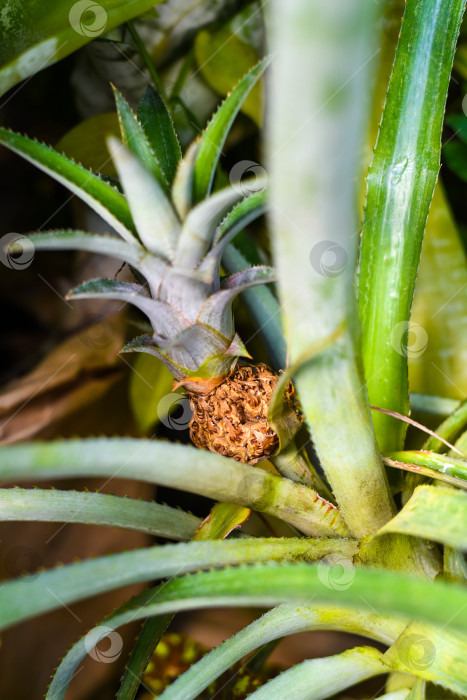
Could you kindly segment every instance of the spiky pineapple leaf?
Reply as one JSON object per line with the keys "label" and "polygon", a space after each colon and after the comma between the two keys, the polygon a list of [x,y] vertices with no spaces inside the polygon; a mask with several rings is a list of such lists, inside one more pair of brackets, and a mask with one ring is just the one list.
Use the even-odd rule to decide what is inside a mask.
{"label": "spiky pineapple leaf", "polygon": [[181,510],[151,502],[119,497],[113,495],[89,492],[13,488],[0,489],[0,521],[27,521],[70,522],[103,525],[145,532],[156,536],[179,540],[190,540],[201,524],[201,520],[192,515]]}
{"label": "spiky pineapple leaf", "polygon": [[178,165],[172,185],[172,200],[176,210],[181,220],[184,221],[193,204],[193,183],[194,169],[200,145],[200,138],[196,138],[189,146],[182,160],[180,160]]}
{"label": "spiky pineapple leaf", "polygon": [[387,673],[387,667],[382,663],[382,653],[371,647],[356,647],[334,656],[308,660],[304,661],[285,671],[252,693],[249,697],[255,700],[278,700],[289,695],[291,687],[296,697],[305,700],[318,700],[345,689],[374,676]]}
{"label": "spiky pineapple leaf", "polygon": [[137,114],[149,142],[161,165],[168,183],[172,184],[178,164],[182,156],[180,146],[170,113],[163,99],[152,86],[148,86],[140,101]]}
{"label": "spiky pineapple leaf", "polygon": [[378,536],[390,531],[424,538],[442,543],[467,552],[467,494],[461,490],[423,485],[416,488],[413,494],[407,503],[398,514],[379,531]]}
{"label": "spiky pineapple leaf", "polygon": [[[336,574],[332,567],[321,562],[317,565],[301,564],[256,565],[196,573],[165,583],[160,587],[142,593],[105,620],[104,624],[111,630],[137,619],[194,608],[207,607],[244,605],[268,607],[280,603],[307,604],[312,597],[314,610],[323,604],[346,610],[353,609],[368,614],[368,607],[378,610],[379,615],[409,621],[415,619],[465,634],[467,630],[467,593],[464,587],[457,584],[428,581],[422,578],[369,568],[353,570],[351,584],[347,586],[331,585]],[[69,683],[77,668],[88,652],[87,639],[82,637],[70,650],[60,664],[49,689],[48,699],[59,700],[63,698]]]}
{"label": "spiky pineapple leaf", "polygon": [[266,187],[266,183],[262,180],[252,180],[242,184],[248,192],[249,186],[258,187],[259,191],[253,191],[234,207],[230,213],[224,219],[216,232],[213,244],[217,245],[228,236],[229,243],[234,230],[235,234],[265,212],[268,200],[268,191]]}
{"label": "spiky pineapple leaf", "polygon": [[[373,158],[367,177],[367,191],[359,266],[359,304],[362,323],[362,354],[370,404],[406,415],[410,412],[407,363],[410,350],[407,346],[408,327],[424,232],[440,165],[441,136],[447,94],[455,49],[465,7],[465,0],[436,0],[432,2],[407,2]],[[373,423],[381,452],[403,449],[407,423],[394,421],[390,416],[373,412]]]}
{"label": "spiky pineapple leaf", "polygon": [[152,336],[146,334],[144,335],[138,336],[127,343],[123,347],[120,352],[122,353],[137,352],[145,352],[154,356],[159,357],[158,348],[157,344]]}
{"label": "spiky pineapple leaf", "polygon": [[266,58],[258,62],[253,68],[249,70],[223,102],[208,124],[201,136],[195,162],[193,174],[193,202],[196,203],[208,196],[211,190],[215,172],[226,138],[236,116],[249,93],[262,75],[270,60]]}
{"label": "spiky pineapple leaf", "polygon": [[[413,674],[424,680],[434,682],[464,697],[467,692],[467,635],[457,632],[453,634],[452,631],[435,628],[418,621],[413,621],[404,629],[383,656],[383,662],[394,670]],[[424,696],[414,695],[415,699]]]}
{"label": "spiky pineapple leaf", "polygon": [[186,543],[162,545],[99,557],[66,565],[6,582],[0,588],[0,629],[66,604],[81,600],[87,597],[134,583],[164,578],[213,567],[272,561],[295,561],[300,560],[310,562],[333,553],[352,557],[356,550],[356,544],[354,540],[291,538],[244,538],[228,540],[192,542]]}
{"label": "spiky pineapple leaf", "polygon": [[109,476],[142,480],[203,495],[218,501],[235,503],[276,516],[296,526],[305,534],[322,537],[347,536],[348,530],[339,510],[320,497],[315,491],[256,468],[210,452],[197,449],[191,446],[159,441],[150,441],[127,438],[72,440],[5,446],[0,448],[0,479],[10,479],[65,478],[76,476]]}
{"label": "spiky pineapple leaf", "polygon": [[227,214],[237,202],[243,198],[243,193],[239,190],[231,187],[227,187],[217,192],[191,209],[184,221],[177,245],[177,249],[174,260],[175,265],[183,269],[195,269],[199,264],[210,247],[217,228]]}
{"label": "spiky pineapple leaf", "polygon": [[178,218],[160,183],[125,146],[113,137],[109,137],[107,143],[128,201],[135,225],[142,242],[148,250],[170,261],[174,251],[180,227]]}
{"label": "spiky pineapple leaf", "polygon": [[116,700],[134,700],[140,687],[142,677],[147,668],[153,654],[162,635],[163,635],[173,618],[174,615],[169,614],[150,618],[145,621],[139,634],[124,673],[121,684],[116,696]]}
{"label": "spiky pineapple leaf", "polygon": [[[36,250],[81,250],[96,254],[107,255],[129,263],[136,268],[140,267],[141,260],[145,253],[142,247],[135,241],[131,245],[114,236],[97,234],[92,234],[78,230],[68,229],[53,230],[30,234],[28,237]],[[14,252],[14,243],[11,250]]]}
{"label": "spiky pineapple leaf", "polygon": [[129,208],[124,196],[108,183],[98,176],[49,146],[0,127],[0,143],[24,158],[59,182],[93,209],[125,239],[131,245],[135,240],[135,228]]}
{"label": "spiky pineapple leaf", "polygon": [[169,194],[169,184],[156,154],[153,149],[143,128],[137,117],[123,96],[114,85],[112,86],[116,105],[122,138],[123,142],[129,149],[141,162],[159,183],[165,192]]}
{"label": "spiky pineapple leaf", "polygon": [[158,336],[164,337],[183,330],[187,327],[188,323],[175,309],[164,302],[151,298],[143,286],[135,283],[131,283],[105,278],[98,278],[83,283],[69,292],[68,298],[92,298],[113,299],[132,304],[141,310],[150,320]]}
{"label": "spiky pineapple leaf", "polygon": [[218,227],[213,240],[213,246],[203,260],[199,267],[200,271],[204,272],[215,279],[217,274],[222,256],[227,246],[237,234],[241,231],[249,224],[265,212],[268,195],[267,191],[264,187],[261,191],[253,193],[246,197],[233,207]]}
{"label": "spiky pineapple leaf", "polygon": [[[272,641],[291,635],[307,631],[324,630],[339,630],[367,637],[387,645],[392,644],[405,627],[405,623],[390,618],[386,618],[371,612],[358,612],[341,608],[333,608],[326,606],[300,606],[284,604],[269,611],[207,654],[172,683],[161,696],[161,700],[176,700],[183,697],[184,700],[194,700],[214,680],[235,663],[259,647]],[[350,563],[340,560],[343,565]]]}
{"label": "spiky pineapple leaf", "polygon": [[276,280],[276,274],[275,269],[267,266],[256,266],[234,274],[225,280],[223,284],[223,289],[211,295],[203,305],[198,316],[198,321],[217,330],[228,338],[232,338],[234,331],[233,317],[231,308],[234,300],[238,294],[257,285],[271,283]]}

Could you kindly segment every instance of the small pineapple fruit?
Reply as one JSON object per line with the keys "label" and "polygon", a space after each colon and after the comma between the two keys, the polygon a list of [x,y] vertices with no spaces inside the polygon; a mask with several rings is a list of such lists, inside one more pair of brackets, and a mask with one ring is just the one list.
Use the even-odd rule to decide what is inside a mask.
{"label": "small pineapple fruit", "polygon": [[[272,455],[278,448],[278,437],[267,421],[268,406],[277,378],[265,365],[236,366],[239,357],[250,357],[234,328],[232,302],[239,293],[255,285],[274,281],[274,270],[266,266],[251,267],[220,281],[219,270],[222,253],[234,236],[247,224],[264,211],[266,204],[266,181],[259,178],[241,187],[233,185],[212,194],[212,185],[220,154],[229,129],[245,98],[264,70],[266,62],[259,62],[236,86],[215,114],[200,137],[191,144],[183,158],[176,133],[165,103],[152,88],[148,88],[135,115],[117,89],[115,95],[123,143],[112,137],[108,138],[108,146],[119,177],[122,192],[107,181],[47,146],[0,128],[0,142],[29,160],[63,184],[97,211],[120,236],[91,234],[73,230],[38,233],[30,237],[36,249],[79,249],[112,256],[128,263],[139,282],[130,283],[109,279],[97,279],[85,282],[70,293],[71,298],[99,297],[132,303],[148,317],[154,333],[134,339],[122,350],[148,352],[162,360],[172,373],[178,386],[183,386],[189,394],[193,412],[190,430],[194,445],[253,464]],[[293,390],[288,389],[284,399],[289,409],[293,404]]]}

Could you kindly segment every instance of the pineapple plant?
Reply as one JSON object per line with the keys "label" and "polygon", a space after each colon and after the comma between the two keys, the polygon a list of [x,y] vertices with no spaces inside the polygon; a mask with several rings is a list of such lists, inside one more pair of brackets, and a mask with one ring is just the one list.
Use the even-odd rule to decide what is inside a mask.
{"label": "pineapple plant", "polygon": [[[1,129],[0,141],[49,172],[94,207],[121,238],[73,231],[49,232],[30,237],[37,249],[81,249],[109,254],[128,263],[137,281],[92,280],[72,291],[73,298],[96,296],[133,303],[148,316],[154,332],[131,342],[124,350],[149,352],[164,362],[193,404],[192,439],[206,450],[167,441],[121,437],[62,439],[1,447],[0,477],[12,481],[78,477],[132,478],[217,500],[205,519],[167,505],[98,493],[43,489],[0,488],[0,516],[5,520],[43,520],[129,527],[177,542],[106,555],[9,581],[0,587],[0,629],[129,583],[162,581],[124,603],[70,647],[56,670],[46,698],[63,699],[82,662],[100,640],[118,641],[118,629],[130,622],[145,620],[128,660],[117,698],[132,700],[141,692],[140,679],[165,700],[190,700],[221,692],[231,699],[239,689],[261,698],[340,698],[356,683],[385,675],[378,697],[418,699],[467,697],[467,569],[465,560],[467,521],[466,405],[444,397],[408,394],[408,348],[393,342],[394,322],[408,324],[424,229],[439,168],[440,138],[450,73],[466,0],[407,0],[396,53],[381,45],[393,73],[383,81],[386,93],[377,141],[369,174],[361,244],[355,195],[374,41],[382,7],[378,4],[273,0],[268,9],[273,60],[268,107],[269,125],[265,141],[271,184],[269,232],[276,270],[284,333],[291,361],[288,371],[277,377],[262,365],[240,364],[249,357],[233,326],[231,299],[244,288],[250,297],[265,290],[248,287],[276,279],[271,268],[253,267],[222,280],[219,274],[220,255],[236,232],[265,208],[266,192],[263,181],[215,191],[214,182],[220,150],[245,94],[264,69],[261,62],[242,79],[183,158],[165,105],[152,89],[145,94],[136,116],[116,91],[123,143],[108,141],[121,184],[108,182],[47,147]],[[173,660],[164,632],[171,615],[195,609],[222,606],[264,607],[270,610],[189,666],[156,664],[158,655]],[[336,629],[365,637],[371,642],[325,658],[306,659],[261,685],[251,676],[278,641],[294,633]],[[297,484],[286,478],[292,459],[286,440],[300,421],[293,399],[292,376],[328,485]],[[419,450],[410,449],[420,438],[404,439],[408,421],[408,404],[447,417]],[[289,537],[264,537],[259,529],[234,535],[253,509],[295,528]],[[316,255],[326,243],[328,250],[346,253],[335,275]],[[275,456],[280,476],[250,466],[286,445]],[[240,664],[248,669],[236,687],[222,684]],[[369,411],[377,406],[382,420]]]}
{"label": "pineapple plant", "polygon": [[[268,61],[263,60],[251,69],[230,93],[200,136],[188,148],[184,157],[166,103],[152,87],[148,87],[135,114],[119,91],[114,88],[122,141],[110,136],[107,145],[119,177],[120,189],[48,147],[3,129],[0,133],[0,142],[49,173],[96,210],[118,235],[95,235],[73,230],[43,232],[31,235],[30,240],[36,249],[79,249],[113,256],[130,266],[137,281],[129,282],[101,278],[85,282],[69,293],[69,298],[92,298],[113,299],[131,303],[148,317],[154,333],[136,338],[123,348],[123,352],[147,352],[159,358],[173,374],[175,387],[183,387],[189,396],[193,414],[190,424],[190,435],[195,445],[253,465],[277,452],[279,437],[268,421],[268,407],[278,377],[265,365],[237,366],[238,358],[251,358],[233,325],[232,304],[237,295],[252,286],[273,282],[276,276],[272,267],[261,265],[248,268],[220,281],[221,255],[234,236],[246,225],[265,211],[267,196],[266,176],[254,177],[244,183],[234,183],[213,193],[213,184],[222,148],[235,117],[252,88],[263,73]],[[293,400],[291,384],[284,394],[285,406],[297,425],[300,421]]]}

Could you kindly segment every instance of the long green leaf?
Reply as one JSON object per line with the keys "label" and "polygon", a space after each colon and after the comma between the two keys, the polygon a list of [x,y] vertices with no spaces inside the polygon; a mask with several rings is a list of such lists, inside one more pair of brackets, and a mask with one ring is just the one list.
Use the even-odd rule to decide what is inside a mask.
{"label": "long green leaf", "polygon": [[229,186],[217,192],[205,200],[193,207],[186,217],[177,244],[177,250],[174,260],[174,264],[182,268],[195,269],[199,264],[210,247],[217,228],[227,214],[237,202],[243,198],[243,193]]}
{"label": "long green leaf", "polygon": [[181,158],[181,150],[177,135],[168,109],[164,101],[151,85],[146,90],[138,106],[138,118],[151,145],[162,167],[168,182],[172,184],[178,164]]}
{"label": "long green leaf", "polygon": [[135,230],[129,207],[123,195],[117,190],[98,176],[52,148],[44,144],[0,127],[0,143],[24,158],[49,175],[81,199],[93,209],[129,243],[133,243]]}
{"label": "long green leaf", "polygon": [[14,488],[0,489],[0,521],[30,521],[69,522],[104,525],[140,531],[161,537],[179,540],[191,539],[201,523],[200,519],[186,512],[165,505],[106,494],[87,492]]}
{"label": "long green leaf", "polygon": [[[269,4],[271,29],[270,46],[273,55],[269,115],[269,172],[271,180],[271,203],[270,214],[274,257],[285,332],[292,365],[305,357],[314,344],[330,337],[344,324],[345,330],[329,349],[303,366],[294,379],[317,453],[343,515],[353,534],[362,536],[375,531],[391,518],[393,511],[384,471],[374,435],[357,353],[357,312],[353,287],[357,244],[354,191],[363,121],[362,106],[368,91],[367,67],[374,54],[371,43],[374,4],[308,0],[289,3],[274,0]],[[313,74],[313,80],[304,79]]]}
{"label": "long green leaf", "polygon": [[[183,610],[212,607],[246,605],[268,607],[279,603],[306,604],[313,598],[314,607],[325,604],[367,612],[369,608],[384,616],[391,616],[409,621],[413,618],[452,630],[467,633],[467,593],[464,586],[440,582],[432,583],[421,578],[372,569],[357,569],[349,586],[331,586],[332,570],[322,564],[314,565],[293,564],[259,565],[199,573],[171,581],[158,588],[146,591],[105,621],[107,627],[114,629],[136,619]],[[48,700],[62,699],[77,667],[87,654],[86,639],[82,639],[73,646],[60,664],[47,695]]]}
{"label": "long green leaf", "polygon": [[380,534],[388,532],[395,532],[429,539],[467,551],[467,494],[462,491],[446,488],[423,485],[416,488],[411,498],[400,512],[380,530]]}
{"label": "long green leaf", "polygon": [[113,299],[132,304],[141,310],[150,320],[156,333],[160,336],[165,337],[170,333],[181,332],[188,326],[188,321],[174,308],[160,300],[151,298],[146,290],[142,285],[105,278],[98,278],[83,283],[68,293],[68,298],[73,299],[99,298],[104,299]]}
{"label": "long green leaf", "polygon": [[408,451],[392,452],[388,453],[387,457],[392,460],[399,462],[425,467],[441,472],[441,474],[448,476],[456,477],[463,480],[467,480],[467,461],[465,461],[444,455],[440,455],[434,452],[422,450],[416,451]]}
{"label": "long green leaf", "polygon": [[155,442],[128,438],[57,441],[24,445],[14,445],[0,448],[0,479],[67,478],[79,475],[93,477],[104,476],[137,479],[200,494],[219,501],[235,503],[276,516],[294,525],[306,534],[314,536],[347,536],[348,531],[339,510],[320,497],[315,491],[268,473],[263,470],[243,464],[219,455],[188,446],[159,441]]}
{"label": "long green leaf", "polygon": [[109,137],[107,143],[121,182],[124,189],[137,231],[145,247],[152,252],[166,258],[170,259],[174,251],[180,227],[177,216],[160,183],[126,147],[113,137]]}
{"label": "long green leaf", "polygon": [[467,692],[467,635],[452,632],[442,628],[434,629],[428,625],[414,621],[403,631],[383,656],[383,662],[388,664],[392,669],[397,670],[415,675],[421,679],[439,684],[464,697]]}
{"label": "long green leaf", "polygon": [[307,606],[297,606],[284,604],[268,612],[214,649],[175,680],[161,695],[161,700],[195,700],[205,688],[231,666],[252,651],[269,642],[290,635],[313,630],[339,630],[367,637],[385,644],[392,644],[405,628],[404,623],[369,613],[358,612],[339,608]]}
{"label": "long green leaf", "polygon": [[68,0],[48,0],[47,5],[29,0],[3,0],[0,16],[0,33],[2,37],[0,48],[0,95],[19,82],[68,55],[93,39],[134,17],[144,13],[161,0],[101,0],[97,3],[73,3]]}
{"label": "long green leaf", "polygon": [[267,190],[263,189],[262,191],[251,194],[238,203],[227,215],[219,226],[214,237],[212,248],[206,256],[199,267],[200,270],[214,277],[218,271],[220,262],[225,249],[233,238],[246,226],[265,212],[267,203],[268,195]]}
{"label": "long green leaf", "polygon": [[166,193],[169,193],[169,184],[162,169],[156,154],[152,148],[150,143],[136,115],[122,95],[115,87],[113,87],[118,116],[123,142],[129,149],[141,162],[144,166],[157,180]]}
{"label": "long green leaf", "polygon": [[[467,399],[459,405],[456,408],[436,430],[437,435],[452,443],[465,429],[467,424]],[[424,449],[437,452],[445,449],[443,443],[437,438],[432,436],[425,441]]]}
{"label": "long green leaf", "polygon": [[149,619],[143,625],[130,658],[126,666],[125,672],[118,692],[116,696],[116,700],[134,700],[140,686],[142,677],[149,663],[160,638],[172,620],[174,615],[169,614]]}
{"label": "long green leaf", "polygon": [[268,59],[263,59],[251,69],[234,88],[218,109],[202,134],[196,157],[193,176],[193,202],[196,203],[205,198],[210,193],[215,172],[226,138],[235,118],[246,98],[263,73],[268,64]]}
{"label": "long green leaf", "polygon": [[311,540],[304,538],[243,538],[234,540],[204,541],[158,546],[110,555],[76,563],[4,583],[0,587],[0,629],[42,613],[96,594],[138,582],[175,576],[205,568],[263,561],[291,561],[304,560],[309,562],[331,554],[337,555],[340,561],[344,560],[350,565],[357,546],[354,541],[323,539]]}
{"label": "long green leaf", "polygon": [[[374,155],[368,176],[359,273],[359,300],[363,331],[362,341],[364,365],[370,404],[408,415],[409,405],[407,370],[408,340],[410,312],[425,225],[439,169],[441,132],[447,92],[457,38],[466,0],[408,0]],[[402,448],[407,425],[386,415],[374,413],[373,420],[380,448],[383,452]]]}
{"label": "long green leaf", "polygon": [[131,245],[114,236],[87,233],[79,230],[66,229],[64,230],[53,230],[30,234],[29,237],[35,250],[81,250],[97,254],[108,255],[127,262],[136,268],[140,268],[142,259],[146,252],[136,243]]}
{"label": "long green leaf", "polygon": [[261,687],[249,696],[255,700],[280,700],[286,696],[289,700],[321,700],[371,677],[385,673],[386,669],[381,660],[382,653],[371,647],[356,647],[334,656],[304,661],[285,671],[278,676]]}

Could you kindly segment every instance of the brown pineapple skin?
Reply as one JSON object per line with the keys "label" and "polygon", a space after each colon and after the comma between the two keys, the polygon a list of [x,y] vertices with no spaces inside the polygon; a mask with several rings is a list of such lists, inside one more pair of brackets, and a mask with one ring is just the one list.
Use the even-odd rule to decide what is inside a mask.
{"label": "brown pineapple skin", "polygon": [[[269,424],[267,419],[270,400],[278,378],[265,364],[237,366],[221,383],[208,393],[189,393],[193,416],[190,422],[190,436],[192,441],[198,448],[206,449],[231,458],[237,461],[253,465],[273,455],[277,450],[279,441],[276,433]],[[293,407],[294,399],[294,386],[290,382],[284,398]]]}

